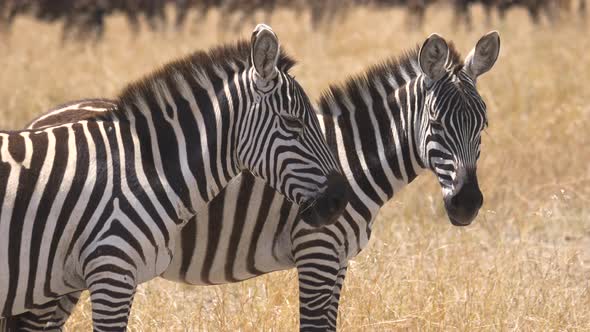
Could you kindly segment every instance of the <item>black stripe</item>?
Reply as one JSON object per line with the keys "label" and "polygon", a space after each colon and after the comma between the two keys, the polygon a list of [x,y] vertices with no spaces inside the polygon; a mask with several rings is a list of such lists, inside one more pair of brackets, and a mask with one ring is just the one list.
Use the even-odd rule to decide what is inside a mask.
{"label": "black stripe", "polygon": [[[341,130],[342,141],[343,145],[341,148],[345,151],[347,158],[348,164],[351,170],[352,175],[362,191],[374,202],[376,202],[381,206],[383,203],[364,174],[364,170],[360,163],[358,155],[359,153],[355,147],[355,139],[352,126],[348,117],[348,116],[340,116],[338,119],[338,124]],[[337,102],[340,108],[345,110],[345,104],[341,101],[345,100],[345,96],[336,96]],[[369,220],[370,214],[368,212],[362,216]],[[356,108],[365,107],[362,105],[355,105]]]}
{"label": "black stripe", "polygon": [[[39,151],[39,157],[32,161],[28,169],[23,166],[19,166],[11,171],[19,172],[18,185],[7,238],[9,239],[7,268],[8,270],[8,289],[4,309],[3,316],[7,316],[12,312],[18,285],[19,274],[22,267],[20,259],[24,222],[28,207],[32,196],[35,191],[35,186],[43,165],[45,149]],[[24,139],[22,144],[14,145],[22,150],[11,154],[23,155],[22,161],[26,153]],[[21,135],[13,134],[4,144],[10,144],[13,138]],[[34,260],[29,262],[21,262],[24,264],[35,264],[38,257]],[[31,243],[24,243],[28,247]]]}
{"label": "black stripe", "polygon": [[[221,183],[216,171],[217,169],[216,161],[217,151],[217,131],[216,120],[212,101],[207,94],[207,90],[203,89],[197,81],[191,74],[184,77],[190,85],[196,101],[200,110],[205,128],[205,133],[198,133],[204,137],[207,137],[207,151],[202,151],[202,153],[209,155],[209,161],[212,175],[217,187],[221,187]],[[201,178],[204,182],[199,184],[199,186],[204,185],[208,188],[212,188],[213,184],[206,183],[207,178]],[[199,127],[194,127],[190,130],[194,130]],[[197,158],[203,158],[200,154]],[[213,83],[214,79],[209,80]],[[208,195],[203,197],[209,197],[209,193]]]}
{"label": "black stripe", "polygon": [[201,273],[201,280],[206,283],[211,284],[210,277],[211,268],[216,255],[223,223],[223,208],[225,196],[223,196],[219,199],[215,199],[209,203],[209,210],[207,247]]}
{"label": "black stripe", "polygon": [[[47,220],[47,216],[50,212],[52,199],[45,198],[45,195],[50,191],[55,192],[49,196],[54,197],[57,188],[49,189],[46,185],[38,207],[36,217],[34,221],[31,233],[31,238],[29,260],[29,274],[26,293],[25,304],[28,307],[33,304],[32,299],[33,288],[36,275],[37,277],[38,260],[40,256],[40,248],[43,242],[42,236],[44,232]],[[48,146],[48,138],[47,133],[43,133],[39,134],[31,135],[31,139],[34,145],[34,154],[31,163],[34,164],[42,165],[46,158]]]}
{"label": "black stripe", "polygon": [[282,197],[281,207],[278,218],[278,224],[277,228],[273,237],[273,245],[272,256],[276,261],[280,261],[279,257],[277,257],[276,252],[273,248],[276,248],[279,242],[280,237],[283,233],[289,219],[289,217],[293,204],[283,197]]}
{"label": "black stripe", "polygon": [[[159,106],[153,94],[144,96],[150,110],[152,118],[148,120],[154,124],[155,138],[159,148],[159,155],[155,156],[151,159],[142,156],[141,163],[146,167],[153,167],[155,158],[161,159],[164,174],[169,185],[169,189],[172,189],[181,200],[185,206],[191,206],[189,190],[184,180],[180,167],[180,160],[178,139],[171,124],[166,119],[163,112],[159,110]],[[147,126],[145,134],[138,129],[137,135],[143,149],[148,150],[152,150],[152,145],[143,140],[141,136],[150,136]],[[137,114],[138,118],[141,115]]]}
{"label": "black stripe", "polygon": [[[146,189],[149,190],[152,188],[145,188],[140,184],[137,173],[137,166],[135,163],[135,154],[139,154],[140,152],[136,151],[132,141],[133,139],[130,127],[124,123],[120,125],[121,142],[123,142],[125,150],[125,166],[126,182],[128,187],[132,194],[128,193],[126,195],[133,195],[139,202],[142,208],[146,211],[149,216],[149,222],[153,222],[158,229],[158,233],[163,236],[166,246],[169,244],[170,237],[164,221],[160,216],[156,208],[151,201],[146,192]],[[147,237],[154,240],[157,234],[153,234],[149,227],[144,227]],[[176,214],[168,215],[166,216],[173,220],[177,220]],[[136,224],[146,224],[141,219],[137,219]],[[152,163],[141,161],[141,162],[151,166],[154,164]]]}
{"label": "black stripe", "polygon": [[[250,206],[249,202],[253,191],[252,189],[254,185],[255,179],[249,172],[242,172],[240,187],[236,203],[236,209],[234,216],[233,225],[231,229],[231,232],[225,267],[225,280],[232,282],[240,281],[234,277],[234,265],[240,241],[240,238],[244,236],[243,231],[244,226],[248,214],[248,210]],[[223,222],[226,221],[222,219],[217,222]],[[222,217],[224,212],[220,211]],[[220,208],[223,210],[223,206]]]}
{"label": "black stripe", "polygon": [[12,134],[8,140],[8,152],[17,163],[23,163],[26,153],[25,146],[25,141],[24,137],[19,134]]}
{"label": "black stripe", "polygon": [[[173,219],[177,218],[175,208],[166,195],[167,190],[160,181],[158,173],[155,167],[155,158],[160,158],[160,156],[154,156],[154,152],[151,145],[151,138],[149,130],[148,121],[135,107],[134,109],[135,126],[136,134],[136,139],[141,142],[140,147],[141,159],[143,170],[151,188],[157,199],[165,210],[168,216]],[[190,200],[186,197],[184,203],[190,202]],[[162,160],[166,161],[166,159],[162,157]]]}
{"label": "black stripe", "polygon": [[[89,176],[96,176],[95,184],[86,207],[82,216],[78,222],[65,256],[72,256],[74,247],[79,240],[83,232],[87,229],[88,225],[102,198],[105,193],[107,182],[107,170],[108,166],[106,162],[107,158],[106,151],[106,147],[104,143],[102,135],[96,122],[90,122],[87,124],[89,133],[92,138],[96,154],[95,159],[97,161],[102,161],[96,163],[96,174],[89,174]],[[112,209],[112,204],[106,204],[105,207],[108,211]],[[46,295],[51,294],[49,293],[49,288],[46,288]],[[103,214],[102,219],[106,218]],[[51,269],[47,272],[50,273]]]}
{"label": "black stripe", "polygon": [[132,247],[138,254],[141,258],[143,263],[147,265],[147,261],[140,242],[137,239],[127,228],[123,226],[119,220],[113,220],[108,230],[102,234],[98,240],[100,241],[110,236],[114,236],[118,237],[122,239]]}
{"label": "black stripe", "polygon": [[[180,239],[181,243],[180,243],[182,251],[179,253],[175,251],[175,255],[181,255],[181,263],[179,272],[182,280],[187,281],[187,273],[191,263],[192,257],[197,255],[196,251],[196,244],[199,239],[197,231],[197,226],[198,218],[193,216],[181,230]],[[222,191],[214,200],[219,199],[223,200],[223,196],[226,191]]]}
{"label": "black stripe", "polygon": [[[55,219],[55,227],[52,234],[50,247],[48,257],[48,270],[55,264],[63,265],[68,256],[60,257],[65,261],[54,261],[61,258],[56,255],[60,243],[63,243],[62,236],[64,233],[69,220],[82,191],[84,188],[85,181],[88,175],[89,164],[88,145],[82,125],[78,124],[72,126],[72,128],[77,156],[74,164],[75,170],[71,185],[57,219]],[[56,158],[54,166],[63,166],[63,170],[61,170],[60,178],[64,176],[65,168],[68,154],[72,158],[73,151],[66,150],[63,155],[56,154]],[[70,132],[66,131],[67,136],[61,140],[56,134],[57,146],[67,144]],[[47,274],[47,287],[50,287],[51,276]],[[59,190],[60,186],[53,187],[49,182],[48,185],[55,190]],[[51,204],[46,207],[51,210]],[[52,201],[54,204],[55,195]],[[30,301],[33,301],[32,294]]]}
{"label": "black stripe", "polygon": [[276,193],[277,192],[268,186],[264,186],[262,196],[261,203],[260,212],[257,217],[251,240],[248,251],[247,258],[246,267],[249,273],[256,275],[260,275],[265,273],[257,269],[255,265],[256,248],[266,221],[267,222],[269,214],[269,208],[265,208],[270,206]]}

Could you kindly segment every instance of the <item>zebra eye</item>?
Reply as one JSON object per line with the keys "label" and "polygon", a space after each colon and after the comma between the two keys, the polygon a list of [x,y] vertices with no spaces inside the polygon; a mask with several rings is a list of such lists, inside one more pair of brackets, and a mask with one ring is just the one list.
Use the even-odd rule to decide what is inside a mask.
{"label": "zebra eye", "polygon": [[303,121],[297,117],[289,115],[283,115],[281,116],[285,124],[290,128],[297,130],[301,130],[304,126]]}

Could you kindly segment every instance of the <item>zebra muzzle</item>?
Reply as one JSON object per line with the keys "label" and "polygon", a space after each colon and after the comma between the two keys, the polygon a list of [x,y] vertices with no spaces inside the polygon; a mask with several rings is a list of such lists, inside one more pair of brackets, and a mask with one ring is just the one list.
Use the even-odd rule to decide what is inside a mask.
{"label": "zebra muzzle", "polygon": [[334,224],[343,212],[349,200],[350,192],[350,187],[346,177],[333,171],[328,177],[327,185],[324,191],[319,195],[313,199],[302,204],[300,208],[300,216],[305,222],[315,227],[320,227]]}
{"label": "zebra muzzle", "polygon": [[445,208],[448,216],[452,224],[456,226],[468,226],[475,218],[483,203],[483,195],[480,190],[476,179],[463,184],[459,190],[444,197]]}

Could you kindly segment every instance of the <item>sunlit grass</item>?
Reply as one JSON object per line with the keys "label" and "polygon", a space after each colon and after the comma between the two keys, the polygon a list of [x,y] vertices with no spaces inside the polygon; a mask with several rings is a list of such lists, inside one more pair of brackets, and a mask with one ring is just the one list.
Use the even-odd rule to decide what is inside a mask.
{"label": "sunlit grass", "polygon": [[[590,91],[589,87],[590,67],[588,28],[572,18],[557,26],[532,26],[524,12],[511,12],[506,22],[495,22],[502,39],[502,54],[493,70],[479,79],[479,89],[488,106],[490,127],[485,132],[478,176],[486,201],[475,224],[467,228],[454,228],[446,219],[438,186],[431,175],[424,175],[386,206],[377,220],[370,246],[351,263],[341,302],[339,325],[345,331],[436,330],[511,330],[534,331],[557,330],[590,330]],[[86,97],[112,97],[129,81],[178,56],[237,38],[217,30],[217,18],[213,14],[207,21],[178,33],[143,33],[133,38],[121,17],[110,20],[105,42],[99,45],[60,45],[59,28],[25,20],[17,21],[14,35],[0,44],[0,98],[4,104],[0,112],[0,128],[19,128],[41,111],[65,101]],[[380,12],[358,10],[327,32],[313,32],[305,20],[281,11],[270,22],[279,35],[283,46],[301,61],[294,72],[313,99],[331,83],[339,81],[373,63],[423,41],[433,31],[451,39],[465,55],[483,33],[493,29],[477,22],[484,17],[477,11],[474,29],[453,28],[450,11],[443,6],[429,10],[424,28],[408,32],[404,15],[398,10]],[[295,271],[285,271],[228,286],[191,287],[158,280],[142,285],[136,296],[129,326],[134,331],[178,331],[295,330],[298,323],[297,283]],[[85,297],[68,324],[68,331],[91,330],[90,304]],[[247,38],[253,26],[248,23],[240,35]]]}

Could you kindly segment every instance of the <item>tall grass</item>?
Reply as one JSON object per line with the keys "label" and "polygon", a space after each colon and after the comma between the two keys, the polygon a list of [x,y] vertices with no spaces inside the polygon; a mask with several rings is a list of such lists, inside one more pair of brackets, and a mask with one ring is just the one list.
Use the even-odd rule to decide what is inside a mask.
{"label": "tall grass", "polygon": [[[524,12],[511,12],[505,22],[495,21],[494,29],[501,31],[502,53],[494,69],[480,78],[478,87],[488,106],[490,127],[486,131],[478,172],[485,203],[476,222],[468,228],[453,228],[445,217],[439,186],[431,175],[423,175],[381,211],[369,247],[351,263],[341,301],[339,327],[344,331],[437,330],[507,330],[530,331],[557,330],[590,330],[590,94],[590,41],[587,26],[573,17],[555,26],[533,26]],[[151,33],[144,31],[138,37],[131,36],[122,17],[110,19],[105,41],[97,46],[59,43],[59,28],[23,19],[16,23],[14,35],[0,43],[0,101],[0,128],[19,128],[42,111],[61,102],[84,97],[113,97],[125,84],[165,62],[196,49],[203,49],[221,42],[235,40],[237,36],[218,30],[218,18],[212,15],[204,22],[180,32]],[[318,97],[323,88],[420,42],[433,31],[444,35],[467,54],[479,37],[489,30],[478,10],[473,28],[453,27],[450,9],[438,7],[431,9],[421,30],[408,30],[403,12],[358,10],[328,30],[314,33],[304,19],[279,11],[270,22],[279,35],[283,46],[301,60],[294,73],[312,97]],[[131,331],[203,331],[296,330],[298,322],[297,280],[295,271],[284,271],[229,286],[191,287],[157,279],[141,286],[136,296],[130,322]],[[67,325],[67,331],[91,330],[90,306],[86,296]],[[253,25],[247,24],[239,36],[248,37]]]}

